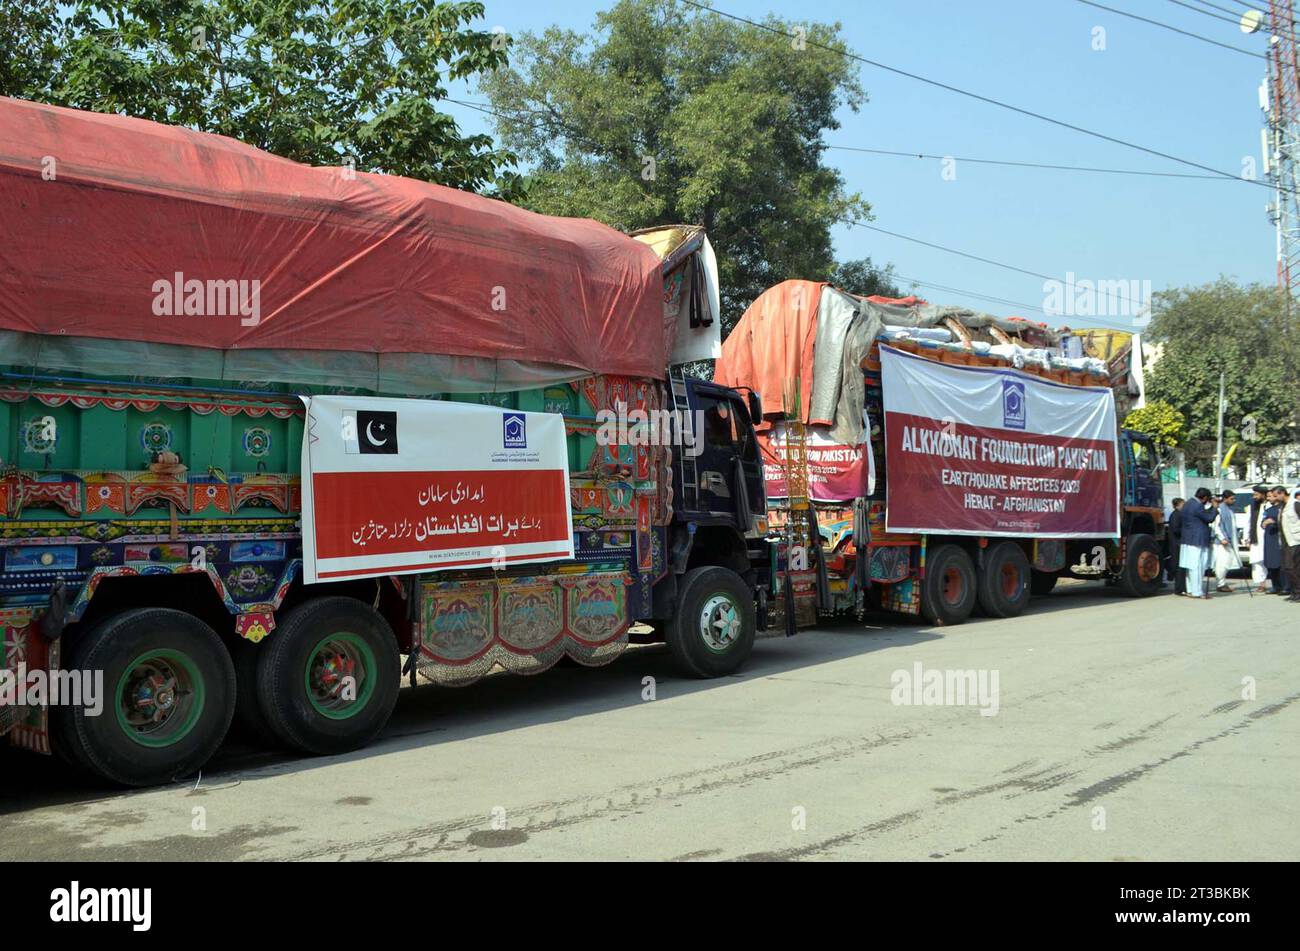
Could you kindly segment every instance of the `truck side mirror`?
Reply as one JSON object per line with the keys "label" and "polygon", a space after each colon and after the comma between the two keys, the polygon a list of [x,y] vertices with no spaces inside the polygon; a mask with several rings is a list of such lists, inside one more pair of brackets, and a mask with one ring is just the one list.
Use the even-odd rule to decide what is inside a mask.
{"label": "truck side mirror", "polygon": [[751,420],[754,424],[758,424],[763,419],[763,411],[761,398],[757,392],[749,390],[747,394],[748,407]]}

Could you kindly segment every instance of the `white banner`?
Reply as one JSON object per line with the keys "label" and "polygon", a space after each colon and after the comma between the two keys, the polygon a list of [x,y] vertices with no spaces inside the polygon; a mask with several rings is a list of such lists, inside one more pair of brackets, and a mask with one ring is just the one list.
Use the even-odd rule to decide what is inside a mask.
{"label": "white banner", "polygon": [[[835,442],[829,435],[830,426],[810,425],[806,427],[806,475],[809,498],[814,501],[829,502],[851,502],[858,498],[871,496],[875,490],[875,459],[867,444],[850,446]],[[786,445],[788,430],[787,424],[778,420],[769,431],[758,435],[759,444],[762,451],[767,495],[769,499],[784,499],[788,498]]]}
{"label": "white banner", "polygon": [[456,402],[337,396],[306,397],[307,419],[302,452],[304,580],[312,582],[567,559],[574,557],[570,507],[568,456],[564,420],[560,414],[523,412]]}
{"label": "white banner", "polygon": [[1110,388],[1065,385],[1009,368],[953,366],[880,345],[885,423],[887,496],[887,531],[1051,538],[1117,537],[1119,533],[1119,466],[1114,398]]}

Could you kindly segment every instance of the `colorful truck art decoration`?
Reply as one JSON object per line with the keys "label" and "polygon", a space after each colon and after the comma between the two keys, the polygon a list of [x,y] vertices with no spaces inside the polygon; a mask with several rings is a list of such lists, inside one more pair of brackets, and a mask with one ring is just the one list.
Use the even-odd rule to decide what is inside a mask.
{"label": "colorful truck art decoration", "polygon": [[[24,671],[57,669],[59,662],[58,641],[48,642],[33,619],[34,611],[28,608],[0,608],[0,670],[7,671],[15,684]],[[46,754],[50,753],[48,710],[46,706],[20,706],[0,704],[0,737],[8,735],[11,745],[32,751]]]}
{"label": "colorful truck art decoration", "polygon": [[[548,218],[507,203],[417,180],[359,172],[353,181],[191,129],[0,98],[0,137],[61,158],[58,181],[46,181],[30,161],[0,155],[0,205],[14,230],[0,331],[0,610],[8,612],[5,654],[65,663],[70,671],[114,668],[110,718],[67,704],[41,714],[6,710],[0,731],[27,745],[47,746],[100,777],[123,785],[158,785],[203,769],[236,718],[256,736],[310,756],[351,752],[378,738],[396,705],[402,672],[463,684],[495,667],[533,673],[569,656],[584,664],[605,664],[627,646],[632,621],[654,621],[646,636],[667,643],[675,667],[688,677],[725,677],[749,658],[770,584],[761,474],[752,424],[759,401],[672,368],[717,355],[721,318],[717,263],[702,227],[673,225],[630,236],[594,220]],[[352,493],[355,509],[375,512],[349,528],[314,520],[318,476],[353,473],[304,466],[302,448],[313,440],[303,400],[438,404],[453,416],[493,418],[503,464],[492,485],[467,462],[425,492],[448,511],[421,515],[423,541],[405,507],[421,505],[419,480],[452,456],[469,431],[439,433],[407,468],[377,464],[412,433],[368,423],[370,466],[385,477]],[[697,465],[663,445],[600,436],[603,415],[662,411],[728,422],[710,429]],[[257,301],[265,320],[197,320],[204,283],[221,313],[216,273],[234,267],[233,285],[275,274]],[[441,563],[387,561],[407,554],[407,527],[417,543],[452,540]],[[512,563],[483,558],[507,532],[520,546],[540,545]],[[359,572],[320,565],[325,558],[379,554]],[[140,274],[174,275],[160,321],[158,289]],[[544,464],[530,466],[537,431],[550,430]],[[508,283],[512,310],[481,307]],[[204,241],[161,238],[158,229],[203,233]],[[184,317],[173,306],[183,287]]]}
{"label": "colorful truck art decoration", "polygon": [[627,645],[626,590],[631,580],[624,572],[608,572],[565,577],[543,576],[509,578],[479,582],[423,582],[420,586],[421,620],[419,671],[426,679],[443,685],[458,686],[474,682],[498,665],[512,673],[529,674],[543,672],[565,655],[587,666],[599,666],[617,657]]}
{"label": "colorful truck art decoration", "polygon": [[[229,615],[236,636],[255,643],[274,635],[277,611],[302,572],[298,454],[282,449],[303,439],[302,404],[274,394],[234,395],[186,400],[98,390],[67,380],[50,391],[0,391],[0,450],[19,436],[17,461],[0,468],[0,606],[5,613],[6,665],[21,655],[43,664],[57,656],[58,640],[48,645],[30,619],[60,579],[68,586],[66,622],[81,620],[104,582],[156,575],[203,574]],[[671,518],[670,447],[602,445],[596,439],[598,411],[660,410],[665,405],[661,387],[648,380],[595,376],[542,391],[495,394],[434,394],[473,405],[548,411],[562,416],[568,445],[573,558],[562,576],[505,577],[486,587],[459,579],[419,586],[420,675],[446,685],[472,682],[497,665],[522,674],[543,671],[564,655],[589,666],[609,662],[627,646],[627,616],[648,613],[653,585],[667,572],[664,526]],[[49,752],[46,712],[34,709],[0,714],[0,731],[14,744]],[[141,446],[150,441],[180,459],[162,473]],[[32,447],[22,438],[28,423],[54,417],[41,425],[51,442]],[[73,443],[59,439],[88,429],[116,435],[78,442],[76,459],[66,455]],[[262,469],[278,447],[286,472]],[[459,590],[461,603],[454,611],[439,590]],[[176,414],[160,428],[157,412]],[[66,458],[73,466],[49,466]],[[137,458],[139,469],[121,466]]]}

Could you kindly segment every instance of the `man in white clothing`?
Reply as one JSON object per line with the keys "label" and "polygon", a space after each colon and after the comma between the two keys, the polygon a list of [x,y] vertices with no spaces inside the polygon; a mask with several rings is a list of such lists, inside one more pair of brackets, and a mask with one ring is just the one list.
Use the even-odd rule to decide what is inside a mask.
{"label": "man in white clothing", "polygon": [[1212,525],[1213,543],[1213,556],[1212,561],[1216,582],[1216,590],[1222,593],[1230,593],[1232,589],[1227,580],[1229,571],[1240,566],[1240,562],[1237,552],[1237,537],[1233,507],[1236,493],[1226,490],[1214,500],[1218,511],[1218,517]]}
{"label": "man in white clothing", "polygon": [[1247,540],[1251,565],[1252,582],[1258,587],[1269,577],[1265,564],[1264,539],[1264,528],[1262,524],[1265,510],[1269,507],[1267,498],[1268,486],[1257,485],[1252,488],[1252,500],[1249,507],[1249,532]]}
{"label": "man in white clothing", "polygon": [[1293,490],[1291,499],[1284,499],[1280,514],[1280,538],[1283,548],[1283,568],[1290,583],[1291,594],[1287,601],[1300,603],[1300,485]]}

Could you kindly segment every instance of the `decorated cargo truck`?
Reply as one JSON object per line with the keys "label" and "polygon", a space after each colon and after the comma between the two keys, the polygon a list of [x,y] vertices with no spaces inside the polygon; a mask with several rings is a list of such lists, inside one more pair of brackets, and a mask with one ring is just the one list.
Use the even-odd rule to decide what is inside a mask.
{"label": "decorated cargo truck", "polygon": [[929,304],[918,299],[859,298],[824,284],[791,280],[768,290],[750,307],[724,345],[715,379],[760,393],[767,415],[758,423],[773,524],[810,519],[795,535],[807,538],[814,557],[806,573],[825,589],[811,599],[822,612],[860,612],[866,608],[921,615],[933,624],[959,624],[975,611],[1000,618],[1021,614],[1033,594],[1047,594],[1061,576],[1107,581],[1132,596],[1154,595],[1161,587],[1161,552],[1165,533],[1157,448],[1148,436],[1118,428],[1111,379],[1103,362],[1062,355],[1054,332],[1040,324]]}
{"label": "decorated cargo truck", "polygon": [[765,493],[751,418],[762,414],[756,397],[667,370],[719,352],[717,265],[700,228],[661,228],[632,238],[593,222],[547,218],[487,199],[407,179],[292,164],[219,136],[0,98],[0,498],[0,735],[122,784],[160,783],[202,767],[236,718],[250,734],[315,755],[356,749],[375,738],[393,710],[403,673],[446,685],[467,685],[495,668],[531,675],[565,658],[587,666],[607,664],[634,641],[666,641],[677,666],[690,676],[720,676],[742,665],[763,622],[775,553],[764,532]]}

